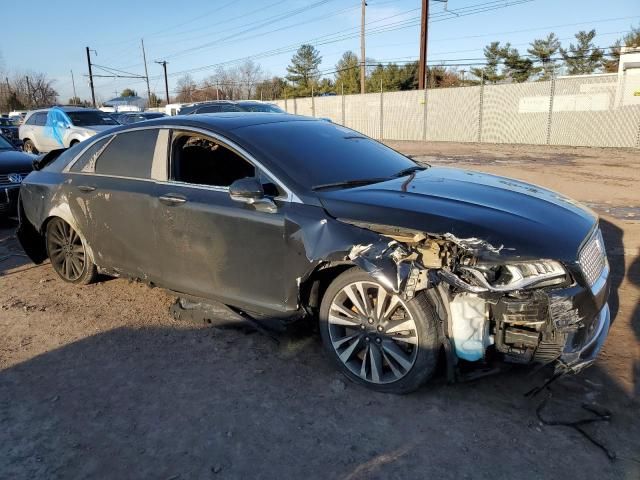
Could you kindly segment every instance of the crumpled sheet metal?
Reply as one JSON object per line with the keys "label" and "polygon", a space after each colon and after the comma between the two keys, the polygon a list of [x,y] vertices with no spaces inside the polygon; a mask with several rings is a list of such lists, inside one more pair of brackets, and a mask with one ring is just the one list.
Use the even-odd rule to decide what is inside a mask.
{"label": "crumpled sheet metal", "polygon": [[53,107],[48,111],[45,127],[45,135],[46,135],[54,139],[60,146],[64,147],[63,137],[66,129],[72,125],[71,120],[63,110],[57,107]]}
{"label": "crumpled sheet metal", "polygon": [[349,253],[349,259],[355,264],[367,272],[374,278],[387,288],[395,293],[402,293],[410,276],[412,267],[411,254],[401,245],[394,241],[380,239],[379,241],[373,244],[365,245],[355,245]]}
{"label": "crumpled sheet metal", "polygon": [[351,251],[354,245],[376,243],[380,238],[379,234],[328,218],[318,218],[317,213],[300,207],[300,211],[296,212],[295,217],[287,217],[285,231],[289,242],[296,242],[303,246],[304,254],[309,262],[316,263],[320,261],[345,260],[347,253]]}
{"label": "crumpled sheet metal", "polygon": [[315,209],[306,210],[301,208],[293,218],[287,218],[286,225],[288,241],[300,244],[300,256],[304,253],[306,260],[312,264],[312,268],[303,273],[297,271],[296,276],[298,283],[302,282],[319,263],[325,262],[350,260],[391,291],[398,293],[402,292],[410,276],[413,265],[412,253],[401,244],[375,232],[329,218],[318,218]]}
{"label": "crumpled sheet metal", "polygon": [[[484,252],[492,254],[499,255],[502,250],[505,249],[504,244],[497,247],[486,241],[475,237],[467,238],[459,238],[450,233],[446,233],[440,236],[445,239],[448,240],[473,253],[484,253]],[[506,250],[512,250],[511,248]]]}

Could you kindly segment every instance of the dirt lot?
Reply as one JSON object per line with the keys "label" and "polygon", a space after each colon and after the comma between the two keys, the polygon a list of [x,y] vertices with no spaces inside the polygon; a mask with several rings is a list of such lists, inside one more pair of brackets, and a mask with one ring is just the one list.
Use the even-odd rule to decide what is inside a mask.
{"label": "dirt lot", "polygon": [[[20,253],[10,222],[0,225],[0,478],[148,478],[171,479],[216,478],[523,478],[639,479],[640,471],[640,151],[414,143],[393,143],[399,149],[421,160],[503,174],[553,188],[586,203],[600,213],[613,274],[612,310],[617,318],[598,363],[579,376],[562,378],[551,387],[552,396],[543,414],[552,419],[566,421],[586,416],[581,404],[594,404],[612,411],[611,421],[585,425],[583,429],[617,455],[615,462],[574,428],[542,425],[535,413],[546,393],[530,399],[522,394],[544,381],[548,372],[514,370],[473,382],[448,386],[441,378],[414,394],[402,397],[374,394],[347,382],[326,362],[317,336],[283,338],[278,346],[264,335],[174,321],[167,312],[173,298],[161,290],[121,280],[108,280],[82,288],[63,284],[48,265],[32,266]],[[231,316],[220,308],[220,318]]]}

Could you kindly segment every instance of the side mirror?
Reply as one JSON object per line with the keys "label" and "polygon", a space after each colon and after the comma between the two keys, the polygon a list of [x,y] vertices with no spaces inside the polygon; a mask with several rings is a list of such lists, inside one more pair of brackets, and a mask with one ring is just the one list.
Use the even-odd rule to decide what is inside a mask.
{"label": "side mirror", "polygon": [[229,188],[229,195],[232,200],[254,206],[256,210],[263,211],[269,213],[273,213],[277,211],[277,207],[273,201],[265,196],[262,185],[256,178],[250,177],[237,180],[232,183]]}

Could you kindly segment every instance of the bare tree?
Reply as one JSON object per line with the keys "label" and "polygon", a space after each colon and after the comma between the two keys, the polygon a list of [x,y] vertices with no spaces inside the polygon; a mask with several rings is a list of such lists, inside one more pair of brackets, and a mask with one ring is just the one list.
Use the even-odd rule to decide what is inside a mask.
{"label": "bare tree", "polygon": [[45,74],[32,72],[25,74],[15,74],[10,82],[9,88],[12,94],[18,102],[28,108],[34,108],[54,105],[57,100],[58,93],[53,87],[54,81],[47,78]]}
{"label": "bare tree", "polygon": [[248,59],[240,65],[237,69],[241,90],[244,95],[247,99],[251,98],[256,84],[264,78],[261,66],[250,59]]}
{"label": "bare tree", "polygon": [[223,93],[225,99],[239,99],[242,94],[239,70],[235,68],[225,69],[224,67],[220,66],[210,78],[217,84]]}
{"label": "bare tree", "polygon": [[194,102],[194,95],[197,91],[197,87],[196,83],[190,75],[186,74],[178,79],[177,84],[177,95],[176,100],[181,103]]}

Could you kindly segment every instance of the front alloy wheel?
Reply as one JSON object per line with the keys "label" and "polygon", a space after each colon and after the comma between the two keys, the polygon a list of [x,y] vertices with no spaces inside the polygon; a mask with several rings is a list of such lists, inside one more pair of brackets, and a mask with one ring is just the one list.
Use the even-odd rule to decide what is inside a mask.
{"label": "front alloy wheel", "polygon": [[407,302],[401,299],[399,295],[389,292],[366,273],[358,269],[351,269],[339,276],[329,287],[323,299],[320,315],[322,337],[326,348],[348,378],[376,390],[394,393],[405,393],[416,389],[433,374],[437,358],[438,339],[436,317],[425,296],[421,295]]}
{"label": "front alloy wheel", "polygon": [[52,266],[58,275],[64,280],[70,283],[87,284],[91,283],[97,275],[96,268],[89,255],[81,237],[69,224],[60,218],[55,218],[48,222],[46,232],[47,249]]}

